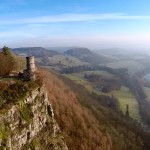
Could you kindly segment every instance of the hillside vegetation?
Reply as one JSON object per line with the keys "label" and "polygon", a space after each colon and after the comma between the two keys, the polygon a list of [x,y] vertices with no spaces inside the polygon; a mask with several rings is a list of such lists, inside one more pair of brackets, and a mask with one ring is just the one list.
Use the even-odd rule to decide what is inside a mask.
{"label": "hillside vegetation", "polygon": [[108,133],[103,132],[100,130],[100,126],[98,122],[95,117],[93,117],[90,111],[84,107],[78,102],[77,95],[73,92],[72,92],[68,86],[63,83],[57,76],[44,70],[42,70],[42,74],[44,75],[46,85],[48,90],[49,98],[53,106],[54,112],[59,125],[60,125],[62,131],[63,131],[65,139],[66,139],[69,149],[74,150],[78,149],[83,150],[88,150],[95,149],[100,150],[98,149],[108,150],[112,149],[112,142],[110,137]]}
{"label": "hillside vegetation", "polygon": [[134,150],[149,149],[149,134],[144,131],[138,124],[131,119],[126,117],[121,113],[117,111],[117,105],[111,102],[115,101],[115,99],[97,95],[93,93],[91,94],[87,92],[87,90],[80,85],[75,84],[74,82],[55,73],[47,71],[42,69],[40,73],[44,79],[48,92],[50,100],[53,106],[55,115],[58,122],[62,130],[67,143],[69,149],[74,150],[78,149],[83,150],[103,150],[107,149],[122,150],[129,150],[127,149]]}
{"label": "hillside vegetation", "polygon": [[68,50],[64,53],[66,54],[74,57],[79,59],[84,62],[87,62],[94,65],[95,64],[100,64],[100,63],[102,64],[107,62],[110,61],[110,57],[109,59],[105,56],[97,54],[93,52],[86,48],[74,48],[69,50]]}
{"label": "hillside vegetation", "polygon": [[[119,107],[121,111],[125,114],[126,110],[126,106],[128,103],[129,107],[129,116],[139,121],[141,121],[141,120],[139,112],[138,102],[137,102],[135,97],[132,93],[128,87],[124,86],[123,85],[119,80],[115,82],[114,83],[112,82],[115,77],[114,75],[108,72],[104,71],[100,71],[96,70],[98,71],[85,71],[77,73],[70,74],[64,75],[66,76],[77,83],[84,86],[89,92],[93,92],[98,94],[101,95],[106,95],[110,96],[112,95],[117,98],[120,107]],[[85,75],[90,75],[90,77],[94,76],[93,80],[87,80],[87,78],[85,78]],[[107,83],[99,82],[97,78],[95,78],[96,76],[100,78],[101,80],[105,81],[106,79]],[[103,90],[101,87],[103,84]],[[118,84],[118,81],[119,81],[120,84]]]}
{"label": "hillside vegetation", "polygon": [[59,54],[59,52],[51,50],[48,50],[42,47],[22,47],[20,48],[15,48],[11,49],[13,53],[17,54],[21,55],[19,54],[30,55],[28,56],[33,55],[36,57],[49,56],[51,56]]}
{"label": "hillside vegetation", "polygon": [[109,64],[105,65],[111,68],[126,68],[128,71],[129,75],[134,75],[139,72],[144,70],[145,68],[145,66],[141,63],[135,60],[129,59],[125,60],[119,60],[115,62],[107,63]]}
{"label": "hillside vegetation", "polygon": [[24,60],[23,58],[16,55],[12,53],[11,52],[9,48],[5,46],[4,46],[0,52],[0,75],[1,77],[5,77],[12,73],[13,72],[18,72],[23,69],[25,65]]}

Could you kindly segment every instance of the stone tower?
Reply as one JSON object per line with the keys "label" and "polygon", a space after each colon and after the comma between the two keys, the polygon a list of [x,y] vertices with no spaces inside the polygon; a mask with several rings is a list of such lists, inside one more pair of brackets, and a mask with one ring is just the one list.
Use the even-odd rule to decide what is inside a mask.
{"label": "stone tower", "polygon": [[35,80],[35,73],[36,69],[35,64],[34,56],[28,56],[30,57],[26,57],[26,67],[28,67],[24,70],[23,75],[24,79],[27,80]]}
{"label": "stone tower", "polygon": [[35,63],[34,56],[28,56],[30,57],[26,57],[27,66],[27,70],[29,70],[31,72],[35,72]]}

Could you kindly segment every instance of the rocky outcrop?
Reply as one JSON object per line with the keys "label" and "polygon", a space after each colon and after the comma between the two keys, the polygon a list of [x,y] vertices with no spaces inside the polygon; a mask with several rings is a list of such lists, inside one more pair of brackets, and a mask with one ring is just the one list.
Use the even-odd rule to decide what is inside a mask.
{"label": "rocky outcrop", "polygon": [[53,110],[47,96],[46,88],[43,86],[41,87],[36,89],[27,94],[26,97],[19,100],[14,104],[10,104],[9,108],[7,108],[1,112],[0,113],[0,149],[21,150],[31,149],[40,150],[48,149],[59,150],[66,150],[68,149],[66,145],[65,141],[58,125],[56,121],[55,120]]}

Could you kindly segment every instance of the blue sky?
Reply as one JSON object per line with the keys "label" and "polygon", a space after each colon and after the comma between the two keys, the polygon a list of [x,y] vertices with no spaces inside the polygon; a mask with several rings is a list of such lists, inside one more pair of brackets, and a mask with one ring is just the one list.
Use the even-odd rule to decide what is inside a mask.
{"label": "blue sky", "polygon": [[82,46],[92,48],[109,48],[113,47],[128,48],[150,48],[150,1],[148,0],[81,0],[6,0],[0,3],[0,46],[6,45],[10,47],[31,46],[42,46],[46,47],[61,46]]}

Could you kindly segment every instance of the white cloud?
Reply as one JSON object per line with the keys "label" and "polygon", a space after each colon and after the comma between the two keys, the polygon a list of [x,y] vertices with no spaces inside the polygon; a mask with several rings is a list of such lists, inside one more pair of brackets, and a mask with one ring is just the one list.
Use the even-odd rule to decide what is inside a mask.
{"label": "white cloud", "polygon": [[94,36],[88,37],[84,36],[68,37],[69,36],[55,37],[33,37],[21,38],[15,39],[12,41],[8,40],[6,44],[5,44],[4,40],[3,43],[2,41],[0,46],[7,45],[11,47],[17,47],[34,46],[53,47],[66,46],[64,47],[71,46],[78,46],[92,48],[105,48],[118,47],[122,48],[141,49],[150,49],[150,44],[148,40],[150,37],[149,35],[136,35],[132,36],[128,35],[117,36],[109,35],[102,36]]}
{"label": "white cloud", "polygon": [[2,19],[0,20],[0,24],[32,24],[47,23],[51,23],[68,22],[85,21],[90,21],[107,20],[150,20],[150,16],[144,16],[128,15],[124,13],[106,13],[104,14],[64,14],[54,15],[46,16],[36,17],[20,19],[12,19],[6,20]]}

